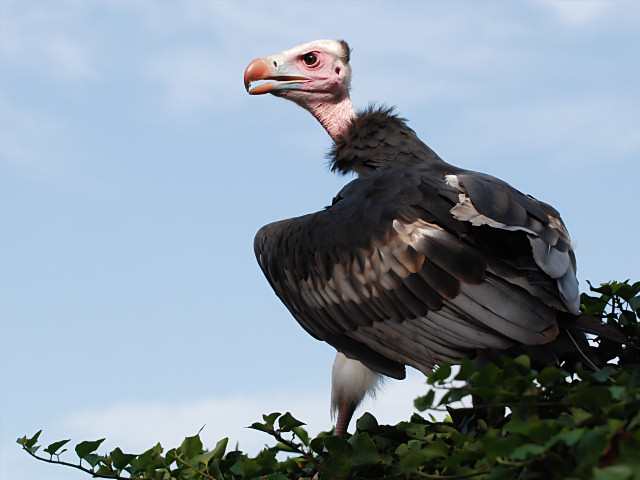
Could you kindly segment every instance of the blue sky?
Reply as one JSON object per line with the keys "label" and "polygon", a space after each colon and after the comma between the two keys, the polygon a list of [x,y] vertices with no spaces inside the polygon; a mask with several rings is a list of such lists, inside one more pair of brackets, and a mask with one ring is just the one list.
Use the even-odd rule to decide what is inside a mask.
{"label": "blue sky", "polygon": [[[632,1],[414,2],[280,2],[3,0],[0,4],[0,316],[1,323],[0,470],[1,478],[72,479],[85,476],[29,460],[14,443],[16,438],[43,428],[43,440],[108,438],[107,446],[140,452],[158,441],[170,447],[201,429],[209,447],[225,435],[253,454],[269,438],[243,428],[270,411],[289,411],[309,423],[312,433],[329,428],[329,389],[334,349],[307,336],[275,297],[256,264],[252,250],[253,234],[265,223],[322,209],[348,179],[331,176],[324,163],[331,140],[313,118],[295,105],[270,96],[248,97],[241,80],[249,61],[319,38],[345,38],[352,46],[353,102],[360,109],[373,101],[395,106],[416,132],[449,163],[495,175],[559,208],[577,246],[580,284],[638,278],[640,119],[640,4]],[[425,390],[421,376],[413,372],[406,382],[389,382],[377,400],[366,405],[383,422],[410,416],[413,398]]]}

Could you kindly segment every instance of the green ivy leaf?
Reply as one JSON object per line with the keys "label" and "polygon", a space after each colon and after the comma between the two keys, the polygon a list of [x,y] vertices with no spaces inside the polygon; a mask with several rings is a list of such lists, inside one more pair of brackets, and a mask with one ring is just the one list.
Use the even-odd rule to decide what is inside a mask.
{"label": "green ivy leaf", "polygon": [[187,459],[189,459],[203,451],[203,445],[201,440],[199,434],[193,435],[195,436],[186,437],[182,443],[180,448],[183,456]]}
{"label": "green ivy leaf", "polygon": [[602,385],[595,385],[593,386],[584,388],[574,396],[573,404],[578,407],[586,407],[597,408],[606,406],[609,402],[611,398],[611,394],[608,388]]}
{"label": "green ivy leaf", "polygon": [[628,302],[633,311],[634,311],[638,314],[640,314],[640,297],[635,297],[631,299]]}
{"label": "green ivy leaf", "polygon": [[324,440],[324,446],[333,457],[339,457],[351,450],[351,447],[347,441],[343,438],[335,436],[330,437],[326,437]]}
{"label": "green ivy leaf", "polygon": [[94,453],[89,453],[82,457],[91,467],[95,468],[97,465],[105,460],[105,457]]}
{"label": "green ivy leaf", "polygon": [[463,357],[460,364],[459,371],[454,380],[464,381],[467,382],[476,371],[476,367],[473,362],[473,361],[466,357]]}
{"label": "green ivy leaf", "polygon": [[42,432],[42,430],[40,430],[34,434],[31,438],[23,437],[17,440],[17,442],[24,446],[25,448],[33,453],[37,450],[37,446],[34,450],[34,447],[37,442],[39,437]]}
{"label": "green ivy leaf", "polygon": [[63,440],[55,442],[54,442],[44,449],[44,451],[52,456],[57,455],[60,448],[66,444],[71,440],[69,439],[65,440]]}
{"label": "green ivy leaf", "polygon": [[488,438],[483,440],[482,444],[488,460],[492,462],[498,457],[503,457],[507,458],[519,444],[521,440],[517,435],[511,435],[510,436],[494,438]]}
{"label": "green ivy leaf", "polygon": [[436,369],[428,378],[428,383],[432,385],[438,382],[442,382],[449,378],[451,374],[451,366],[449,362],[445,362]]}
{"label": "green ivy leaf", "polygon": [[267,433],[273,430],[273,426],[269,427],[267,424],[258,422],[256,422],[247,427],[248,428],[260,431]]}
{"label": "green ivy leaf", "polygon": [[278,412],[275,412],[268,415],[263,415],[263,420],[264,418],[265,423],[268,427],[273,428],[275,423],[276,419],[282,415]]}
{"label": "green ivy leaf", "polygon": [[625,480],[633,478],[634,472],[632,468],[628,466],[624,465],[616,465],[605,468],[595,468],[593,471],[593,480]]}
{"label": "green ivy leaf", "polygon": [[284,432],[290,431],[294,428],[299,427],[305,425],[304,423],[296,419],[288,412],[287,412],[278,419],[279,429]]}
{"label": "green ivy leaf", "polygon": [[376,418],[371,414],[369,412],[365,412],[358,420],[356,425],[357,430],[361,432],[369,432],[378,427],[378,423]]}
{"label": "green ivy leaf", "polygon": [[114,467],[119,470],[123,470],[125,467],[129,466],[131,462],[137,455],[123,453],[119,447],[116,447],[110,454],[111,459]]}
{"label": "green ivy leaf", "polygon": [[419,397],[414,400],[414,407],[420,411],[424,411],[431,408],[433,404],[435,397],[435,390],[430,390],[426,395]]}
{"label": "green ivy leaf", "polygon": [[547,366],[537,375],[538,382],[544,386],[549,386],[567,377],[568,373],[554,366]]}
{"label": "green ivy leaf", "polygon": [[544,446],[532,443],[526,443],[515,448],[511,453],[508,458],[512,460],[519,460],[521,461],[542,454],[545,450]]}
{"label": "green ivy leaf", "polygon": [[380,461],[380,456],[373,441],[368,433],[357,433],[349,439],[349,443],[353,446],[354,451],[354,455],[351,461],[352,465],[357,467],[376,464]]}
{"label": "green ivy leaf", "polygon": [[512,360],[513,363],[521,368],[522,373],[526,373],[530,371],[531,369],[530,358],[526,355],[519,355],[519,356],[513,359]]}
{"label": "green ivy leaf", "polygon": [[448,405],[457,401],[461,400],[466,397],[470,395],[471,391],[467,388],[453,388],[445,393],[445,394],[441,399],[438,405],[441,406]]}
{"label": "green ivy leaf", "polygon": [[422,445],[420,441],[412,440],[405,444],[401,444],[396,448],[395,453],[397,456],[403,473],[408,476],[416,469],[423,464],[424,460],[422,453]]}
{"label": "green ivy leaf", "polygon": [[306,430],[301,427],[293,427],[292,430],[295,434],[302,442],[305,446],[309,446],[310,438]]}
{"label": "green ivy leaf", "polygon": [[84,441],[76,445],[75,451],[79,458],[86,460],[89,455],[97,450],[98,447],[103,443],[105,439],[104,438],[94,441]]}

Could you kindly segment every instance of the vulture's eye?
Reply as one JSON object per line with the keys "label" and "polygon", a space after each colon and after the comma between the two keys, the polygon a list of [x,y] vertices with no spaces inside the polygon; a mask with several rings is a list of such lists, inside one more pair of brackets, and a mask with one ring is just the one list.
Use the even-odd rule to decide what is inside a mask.
{"label": "vulture's eye", "polygon": [[305,54],[303,58],[303,62],[308,66],[310,66],[316,63],[317,62],[317,58],[316,54],[310,52],[310,53]]}

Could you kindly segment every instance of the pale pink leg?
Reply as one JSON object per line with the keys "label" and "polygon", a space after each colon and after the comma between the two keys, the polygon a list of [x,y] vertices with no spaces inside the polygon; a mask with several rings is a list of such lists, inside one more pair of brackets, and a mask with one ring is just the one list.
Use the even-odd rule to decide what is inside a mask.
{"label": "pale pink leg", "polygon": [[355,410],[356,406],[355,404],[347,399],[345,399],[339,405],[337,418],[335,431],[335,435],[341,437],[345,437],[347,433],[348,426]]}

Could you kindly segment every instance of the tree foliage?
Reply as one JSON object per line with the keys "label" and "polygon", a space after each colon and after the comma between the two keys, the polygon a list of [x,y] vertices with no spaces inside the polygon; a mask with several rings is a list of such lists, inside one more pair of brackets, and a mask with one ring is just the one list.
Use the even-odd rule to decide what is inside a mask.
{"label": "tree foliage", "polygon": [[[22,437],[17,441],[27,453],[40,460],[81,470],[94,477],[117,479],[167,479],[186,480],[263,478],[278,480],[302,478],[335,479],[341,478],[440,479],[482,478],[487,479],[557,479],[640,480],[640,328],[638,322],[640,307],[640,282],[626,282],[590,287],[595,296],[582,294],[582,308],[586,313],[601,316],[607,324],[618,326],[626,338],[624,344],[598,337],[592,340],[603,366],[599,371],[590,371],[579,363],[533,369],[527,356],[503,358],[500,366],[490,363],[478,372],[470,360],[464,359],[456,372],[446,363],[428,377],[428,393],[414,401],[418,410],[447,409],[451,416],[441,422],[415,414],[408,420],[393,426],[379,425],[373,416],[366,413],[357,421],[355,433],[347,440],[326,432],[311,440],[302,424],[289,413],[272,413],[250,426],[271,436],[273,444],[253,457],[238,450],[228,450],[228,439],[221,439],[212,450],[205,449],[199,435],[185,438],[181,445],[167,450],[159,444],[140,454],[126,454],[119,447],[108,453],[97,453],[104,439],[81,442],[75,446],[76,462],[68,462],[61,458],[70,440],[55,441],[43,449],[39,442],[40,431],[30,437]],[[473,407],[453,408],[457,401],[473,397]]]}

